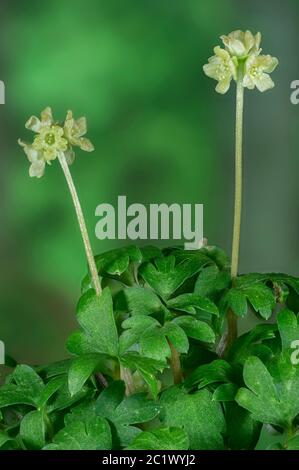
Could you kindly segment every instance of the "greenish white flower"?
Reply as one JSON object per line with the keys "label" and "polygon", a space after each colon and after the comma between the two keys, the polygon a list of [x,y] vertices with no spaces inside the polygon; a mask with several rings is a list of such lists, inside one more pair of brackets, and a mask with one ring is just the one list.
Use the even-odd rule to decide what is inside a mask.
{"label": "greenish white flower", "polygon": [[47,107],[41,114],[40,118],[33,116],[29,118],[25,125],[26,128],[36,133],[36,135],[32,143],[27,143],[19,139],[18,143],[23,147],[24,151],[27,156],[30,163],[29,173],[31,177],[36,177],[40,178],[44,174],[46,163],[49,164],[58,157],[60,152],[64,153],[66,160],[69,165],[74,162],[75,154],[71,146],[78,145],[82,150],[90,151],[94,149],[91,143],[88,139],[82,137],[87,131],[85,118],[81,118],[75,121],[72,117],[71,111],[68,112],[65,123],[62,125],[53,120],[51,108]]}
{"label": "greenish white flower", "polygon": [[274,83],[269,74],[274,71],[274,70],[278,64],[278,59],[269,55],[260,55],[252,54],[247,60],[245,66],[245,72],[244,77],[242,82],[244,87],[249,89],[253,89],[256,87],[259,91],[263,92],[274,87]]}
{"label": "greenish white flower", "polygon": [[86,118],[82,117],[76,120],[73,117],[72,111],[68,111],[64,125],[64,132],[66,137],[71,145],[80,147],[84,151],[90,152],[94,150],[94,147],[88,138],[82,137],[86,134],[87,130]]}
{"label": "greenish white flower", "polygon": [[236,30],[225,36],[221,36],[225,49],[218,46],[214,48],[214,55],[209,59],[208,64],[204,65],[203,69],[206,75],[218,81],[218,85],[216,87],[216,91],[223,94],[228,91],[232,79],[242,84],[244,88],[253,89],[256,87],[259,91],[265,91],[273,87],[274,83],[269,75],[275,69],[278,64],[277,58],[266,55],[261,55],[261,50],[260,46],[261,40],[261,33],[254,35],[249,31]]}
{"label": "greenish white flower", "polygon": [[259,31],[255,36],[248,30],[244,32],[240,30],[236,30],[226,35],[220,37],[226,49],[232,57],[237,57],[239,58],[248,56],[251,53],[259,53],[260,50],[261,34]]}
{"label": "greenish white flower", "polygon": [[237,72],[235,63],[232,59],[230,55],[226,50],[222,49],[217,45],[214,49],[214,53],[215,55],[208,59],[208,64],[204,65],[203,69],[206,75],[211,78],[215,79],[218,83],[216,87],[216,92],[223,94],[227,92],[229,88],[232,79],[236,80],[236,76]]}

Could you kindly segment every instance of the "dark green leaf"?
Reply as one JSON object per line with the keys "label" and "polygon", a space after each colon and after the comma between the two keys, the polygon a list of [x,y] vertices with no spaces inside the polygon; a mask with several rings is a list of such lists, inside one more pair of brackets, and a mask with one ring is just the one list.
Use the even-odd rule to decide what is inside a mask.
{"label": "dark green leaf", "polygon": [[136,435],[140,433],[139,429],[131,426],[133,425],[147,422],[155,418],[160,413],[160,406],[155,402],[147,398],[145,394],[134,394],[128,397],[124,397],[125,391],[123,382],[114,382],[101,393],[96,403],[96,413],[112,422],[114,426],[114,439],[117,446],[127,446]]}
{"label": "dark green leaf", "polygon": [[208,364],[204,364],[195,369],[191,375],[184,381],[184,386],[187,390],[191,390],[195,386],[202,388],[214,383],[232,383],[235,379],[235,375],[232,366],[227,362],[225,360],[217,359]]}
{"label": "dark green leaf", "polygon": [[45,427],[43,411],[37,411],[32,411],[24,416],[21,422],[20,427],[20,435],[27,449],[35,450],[40,449],[45,445],[45,434],[46,430]]}
{"label": "dark green leaf", "polygon": [[213,399],[214,401],[225,402],[234,401],[235,397],[236,394],[238,390],[238,386],[236,384],[232,383],[226,383],[219,385],[216,389],[213,394]]}

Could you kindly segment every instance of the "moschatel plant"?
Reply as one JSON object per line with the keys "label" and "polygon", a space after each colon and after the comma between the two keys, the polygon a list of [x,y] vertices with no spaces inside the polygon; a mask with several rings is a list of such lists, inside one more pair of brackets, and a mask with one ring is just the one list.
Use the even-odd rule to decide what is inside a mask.
{"label": "moschatel plant", "polygon": [[[74,203],[90,270],[82,282],[82,294],[77,307],[78,329],[66,340],[70,358],[59,362],[42,366],[16,365],[0,389],[0,449],[90,450],[131,449],[162,450],[210,449],[253,449],[258,448],[299,449],[299,368],[291,362],[292,342],[299,339],[298,311],[299,293],[299,279],[286,274],[272,273],[239,275],[238,260],[241,222],[243,97],[245,89],[256,88],[263,92],[275,86],[269,75],[277,65],[277,59],[261,54],[259,33],[235,31],[221,38],[224,47],[215,46],[214,55],[204,67],[205,74],[217,80],[216,92],[226,93],[232,81],[236,81],[236,182],[232,258],[231,262],[222,250],[211,246],[189,251],[175,246],[168,248],[126,246],[94,257],[92,251],[81,207],[69,168],[75,157],[74,146],[86,151],[93,151],[92,143],[86,137],[86,118],[75,119],[69,111],[63,124],[53,120],[51,108],[46,108],[39,118],[31,117],[25,126],[36,134],[31,144],[19,141],[31,164],[29,172],[32,177],[42,177],[47,164],[58,158]],[[256,326],[238,337],[237,319],[253,313],[257,318]]]}

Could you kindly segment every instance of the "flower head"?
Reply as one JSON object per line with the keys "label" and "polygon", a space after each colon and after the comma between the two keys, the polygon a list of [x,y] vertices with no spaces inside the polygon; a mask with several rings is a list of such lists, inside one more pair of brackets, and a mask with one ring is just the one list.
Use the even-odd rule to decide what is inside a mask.
{"label": "flower head", "polygon": [[216,91],[222,94],[226,93],[230,86],[230,83],[233,77],[236,81],[236,67],[234,62],[227,51],[217,46],[214,49],[215,55],[209,58],[208,64],[204,65],[203,69],[205,73],[208,77],[212,78],[218,81],[218,85],[216,87]]}
{"label": "flower head", "polygon": [[273,87],[274,83],[268,74],[272,72],[278,64],[278,60],[268,55],[260,55],[261,51],[260,47],[261,37],[260,32],[254,35],[249,31],[236,30],[227,35],[221,36],[225,49],[223,49],[218,46],[214,48],[214,55],[209,59],[208,64],[204,65],[203,69],[206,75],[218,81],[218,85],[216,87],[216,91],[223,94],[228,91],[232,79],[241,82],[243,86],[249,89],[257,88],[260,91],[265,91]]}
{"label": "flower head", "polygon": [[274,87],[274,83],[269,74],[275,69],[278,64],[278,60],[270,55],[262,55],[258,56],[254,54],[247,59],[245,66],[245,74],[243,80],[243,86],[249,89],[254,89],[256,86],[259,91],[263,92]]}
{"label": "flower head", "polygon": [[72,116],[72,111],[67,112],[67,117],[64,124],[57,123],[53,119],[51,108],[47,107],[41,114],[41,118],[34,116],[30,117],[24,126],[28,129],[36,133],[36,135],[32,143],[27,143],[19,139],[18,142],[23,148],[31,165],[29,171],[30,177],[41,177],[44,173],[46,163],[51,164],[51,161],[56,159],[61,151],[64,154],[69,165],[74,161],[75,154],[71,146],[78,145],[83,150],[91,152],[94,148],[89,140],[82,137],[87,132],[86,119],[83,117],[75,121]]}
{"label": "flower head", "polygon": [[259,31],[255,36],[248,30],[244,32],[240,30],[236,30],[226,35],[220,37],[226,49],[230,54],[232,56],[240,57],[244,57],[248,56],[251,52],[258,53],[260,49],[261,35]]}

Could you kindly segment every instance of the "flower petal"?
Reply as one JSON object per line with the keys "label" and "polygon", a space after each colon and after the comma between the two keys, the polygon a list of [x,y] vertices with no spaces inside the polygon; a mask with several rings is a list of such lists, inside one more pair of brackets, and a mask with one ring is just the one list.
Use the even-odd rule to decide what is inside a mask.
{"label": "flower petal", "polygon": [[35,132],[39,133],[42,126],[41,122],[39,118],[35,116],[31,116],[28,120],[25,125],[25,129],[26,128]]}
{"label": "flower petal", "polygon": [[41,112],[41,121],[43,126],[51,126],[53,123],[52,109],[48,106]]}
{"label": "flower petal", "polygon": [[81,117],[75,121],[76,126],[78,131],[77,134],[80,138],[81,137],[86,134],[87,130],[87,124],[86,119],[85,117]]}
{"label": "flower petal", "polygon": [[219,81],[218,85],[216,87],[216,92],[220,93],[221,94],[225,94],[228,90],[230,86],[231,81],[231,77],[230,77],[223,80]]}
{"label": "flower petal", "polygon": [[84,137],[80,139],[80,148],[85,151],[89,152],[94,151],[94,147],[90,140]]}
{"label": "flower petal", "polygon": [[261,77],[255,82],[256,86],[260,92],[263,92],[273,88],[275,85],[273,81],[269,75],[265,73],[263,73]]}
{"label": "flower petal", "polygon": [[39,178],[43,176],[45,169],[45,162],[42,160],[32,163],[29,169],[29,173],[30,177],[35,177]]}

